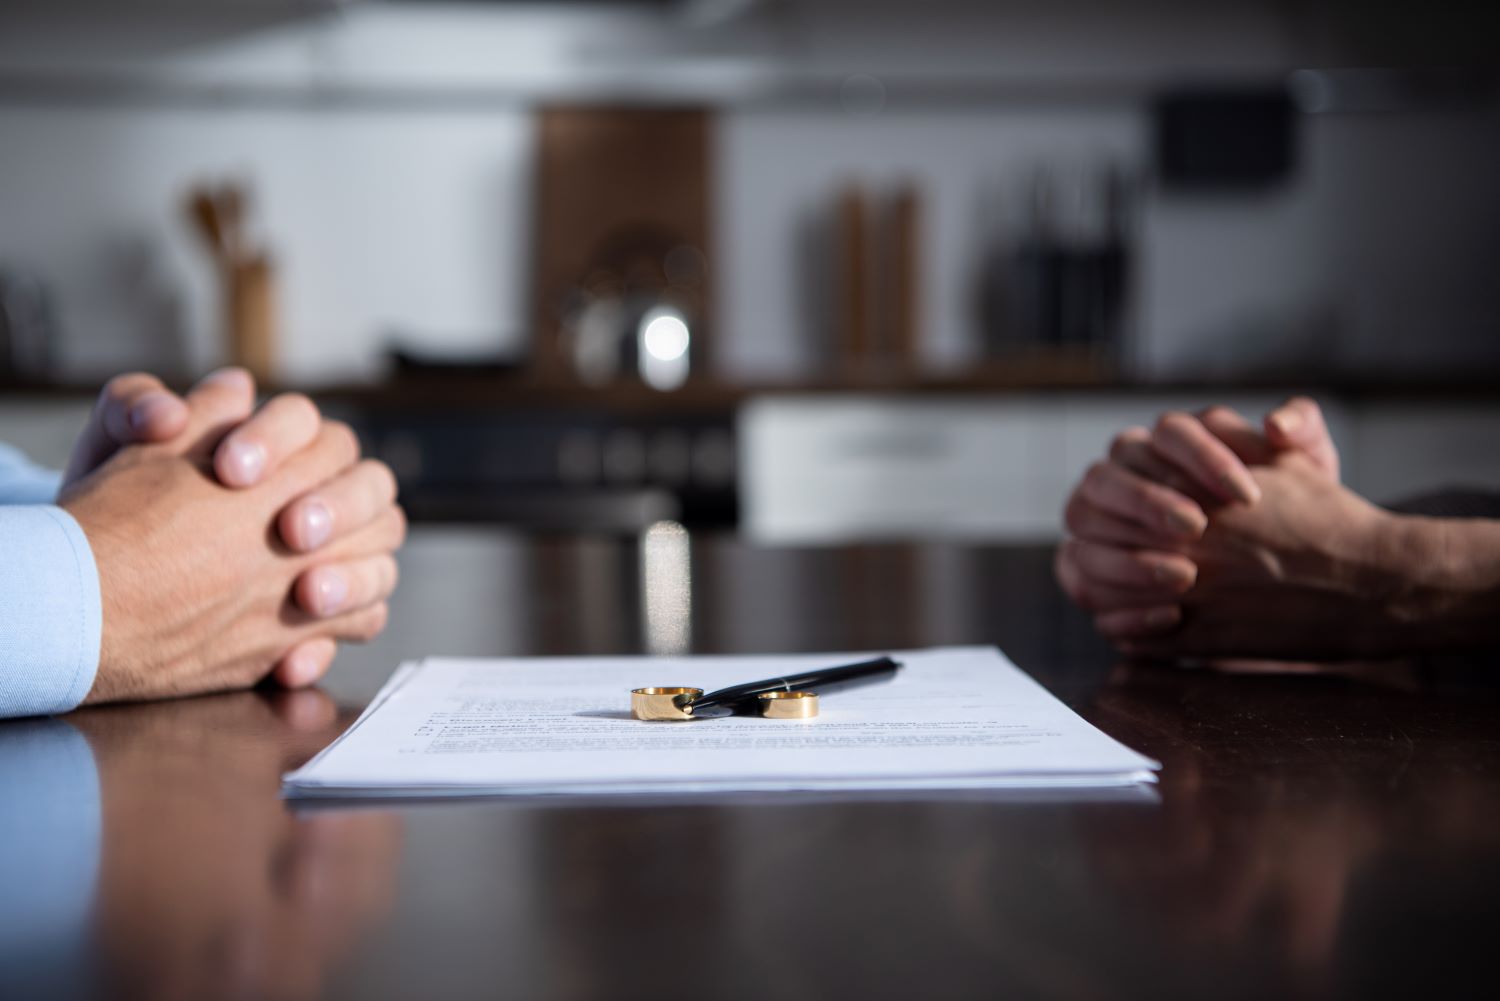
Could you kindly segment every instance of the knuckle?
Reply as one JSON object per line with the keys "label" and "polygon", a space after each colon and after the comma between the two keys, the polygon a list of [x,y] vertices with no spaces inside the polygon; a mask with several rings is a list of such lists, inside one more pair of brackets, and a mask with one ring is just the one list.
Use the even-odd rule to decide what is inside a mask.
{"label": "knuckle", "polygon": [[1087,520],[1085,502],[1075,493],[1069,500],[1065,506],[1063,514],[1063,523],[1070,533],[1079,534],[1084,529]]}
{"label": "knuckle", "polygon": [[1096,587],[1089,581],[1082,579],[1076,583],[1076,592],[1073,596],[1076,603],[1084,610],[1091,613],[1097,613],[1103,610]]}
{"label": "knuckle", "polygon": [[1115,435],[1110,442],[1109,451],[1111,458],[1117,460],[1131,452],[1140,442],[1143,438],[1150,435],[1145,429],[1132,427]]}
{"label": "knuckle", "polygon": [[391,537],[394,542],[392,548],[398,548],[405,542],[409,528],[409,522],[405,512],[399,505],[392,505],[390,519],[391,525]]}
{"label": "knuckle", "polygon": [[1109,638],[1115,638],[1129,631],[1129,618],[1128,613],[1123,613],[1117,612],[1103,612],[1094,616],[1094,624],[1097,631],[1102,635]]}
{"label": "knuckle", "polygon": [[395,475],[388,465],[378,459],[364,459],[360,464],[360,471],[366,478],[370,480],[373,491],[381,500],[388,503],[394,501],[398,492],[398,485]]}
{"label": "knuckle", "polygon": [[314,424],[320,417],[320,413],[315,403],[305,394],[292,392],[279,395],[272,401],[272,405],[288,419],[299,423]]}
{"label": "knuckle", "polygon": [[1198,417],[1202,422],[1226,422],[1238,420],[1238,414],[1230,408],[1221,404],[1215,404],[1200,411]]}
{"label": "knuckle", "polygon": [[1153,502],[1162,488],[1152,479],[1133,473],[1123,479],[1121,495],[1121,506],[1126,513],[1137,515],[1150,512]]}
{"label": "knuckle", "polygon": [[343,455],[359,455],[359,444],[357,436],[351,427],[345,422],[336,420],[324,421],[323,432],[332,448],[337,452]]}
{"label": "knuckle", "polygon": [[1158,434],[1177,435],[1185,433],[1196,423],[1196,419],[1185,411],[1175,410],[1166,412],[1160,416],[1156,424],[1155,429]]}
{"label": "knuckle", "polygon": [[1060,548],[1054,561],[1054,574],[1060,587],[1072,602],[1081,605],[1080,584],[1080,578],[1075,567],[1070,564]]}
{"label": "knuckle", "polygon": [[384,601],[374,606],[361,616],[361,619],[356,628],[356,633],[362,641],[374,640],[385,628],[388,620],[388,606]]}
{"label": "knuckle", "polygon": [[1120,564],[1124,578],[1134,582],[1135,586],[1154,588],[1157,584],[1157,572],[1154,564],[1140,553],[1132,551],[1124,551],[1119,554],[1120,558]]}
{"label": "knuckle", "polygon": [[128,373],[115,376],[108,380],[101,391],[101,397],[108,400],[119,400],[128,395],[133,385],[144,377],[143,373]]}

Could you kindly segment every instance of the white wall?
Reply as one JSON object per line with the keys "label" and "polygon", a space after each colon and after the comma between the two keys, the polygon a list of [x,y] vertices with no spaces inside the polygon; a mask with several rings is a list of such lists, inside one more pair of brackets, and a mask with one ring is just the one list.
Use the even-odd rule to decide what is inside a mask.
{"label": "white wall", "polygon": [[477,349],[516,345],[524,324],[531,129],[520,112],[355,112],[330,114],[266,110],[0,106],[0,262],[23,265],[47,277],[57,297],[65,371],[93,376],[145,361],[159,368],[166,360],[147,327],[160,312],[141,300],[124,265],[128,247],[143,246],[156,260],[161,282],[180,299],[195,369],[218,362],[218,293],[211,266],[182,209],[184,193],[193,182],[231,176],[251,179],[257,220],[275,255],[280,283],[286,374],[302,380],[369,376],[390,330],[416,331],[434,348]]}

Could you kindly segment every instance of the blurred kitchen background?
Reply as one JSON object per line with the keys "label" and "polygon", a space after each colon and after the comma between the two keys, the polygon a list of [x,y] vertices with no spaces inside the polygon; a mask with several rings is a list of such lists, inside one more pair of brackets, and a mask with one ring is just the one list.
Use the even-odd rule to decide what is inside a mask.
{"label": "blurred kitchen background", "polygon": [[253,367],[269,387],[307,390],[397,470],[414,518],[634,532],[650,526],[735,527],[776,543],[921,536],[1039,540],[1056,536],[1065,492],[1116,431],[1172,407],[1227,402],[1257,415],[1294,390],[1325,403],[1354,486],[1382,501],[1440,486],[1500,487],[1500,74],[1486,5],[1298,0],[644,0],[609,2],[299,0],[6,0],[0,21],[0,438],[60,464],[101,380],[124,369],[156,370],[180,385],[231,359]]}

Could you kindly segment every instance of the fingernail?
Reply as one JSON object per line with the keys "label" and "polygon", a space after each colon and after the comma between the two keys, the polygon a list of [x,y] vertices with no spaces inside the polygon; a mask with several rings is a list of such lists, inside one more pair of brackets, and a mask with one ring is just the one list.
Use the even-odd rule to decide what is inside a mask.
{"label": "fingernail", "polygon": [[266,455],[264,448],[256,442],[238,441],[231,441],[226,449],[225,458],[227,468],[224,472],[234,486],[249,486],[258,481],[265,467]]}
{"label": "fingernail", "polygon": [[1173,508],[1167,512],[1164,519],[1167,528],[1174,533],[1194,537],[1201,536],[1207,527],[1207,518],[1200,512]]}
{"label": "fingernail", "polygon": [[317,573],[313,588],[313,597],[317,615],[326,616],[338,611],[343,605],[348,595],[348,585],[341,573],[330,570],[324,570]]}
{"label": "fingernail", "polygon": [[1144,613],[1142,622],[1149,628],[1158,629],[1167,627],[1176,624],[1180,619],[1180,611],[1174,606],[1168,606],[1151,609]]}
{"label": "fingernail", "polygon": [[321,546],[329,540],[333,530],[331,510],[320,500],[308,500],[301,505],[298,514],[300,534],[304,550],[312,550]]}
{"label": "fingernail", "polygon": [[1153,565],[1153,575],[1157,583],[1175,585],[1187,585],[1193,583],[1196,577],[1194,570],[1188,566],[1173,562],[1164,562]]}
{"label": "fingernail", "polygon": [[132,408],[129,414],[129,421],[132,431],[139,433],[146,432],[153,424],[158,424],[166,419],[168,412],[175,408],[176,401],[165,393],[151,392],[141,397]]}
{"label": "fingernail", "polygon": [[1220,481],[1234,498],[1242,503],[1253,504],[1259,500],[1261,495],[1258,485],[1250,478],[1234,473],[1227,473],[1222,476]]}

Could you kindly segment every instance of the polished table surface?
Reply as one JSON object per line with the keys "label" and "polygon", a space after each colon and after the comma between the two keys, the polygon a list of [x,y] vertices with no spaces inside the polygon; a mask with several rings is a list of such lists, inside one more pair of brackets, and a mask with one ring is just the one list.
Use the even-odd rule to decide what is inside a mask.
{"label": "polished table surface", "polygon": [[[34,748],[86,746],[95,768],[57,770],[56,795],[98,804],[98,844],[71,846],[69,832],[27,831],[77,855],[88,885],[75,920],[51,919],[39,944],[0,951],[0,996],[206,998],[1249,998],[1483,995],[1500,929],[1500,687],[1483,664],[1237,671],[1118,664],[1050,582],[1050,553],[1043,548],[883,545],[819,549],[762,548],[727,536],[689,537],[668,525],[639,539],[535,538],[480,529],[417,529],[403,558],[403,584],[388,633],[373,645],[346,653],[321,691],[254,693],[91,710],[61,720],[0,724],[0,756],[28,741]],[[954,643],[994,643],[1100,728],[1165,763],[1158,790],[1137,795],[900,794],[864,798],[795,795],[649,801],[495,800],[318,809],[294,808],[277,796],[279,777],[333,739],[401,660],[431,653],[505,655],[870,650]],[[65,900],[57,865],[14,866],[1,892],[16,900]],[[21,829],[57,813],[0,787],[0,843],[8,853],[25,844]]]}

